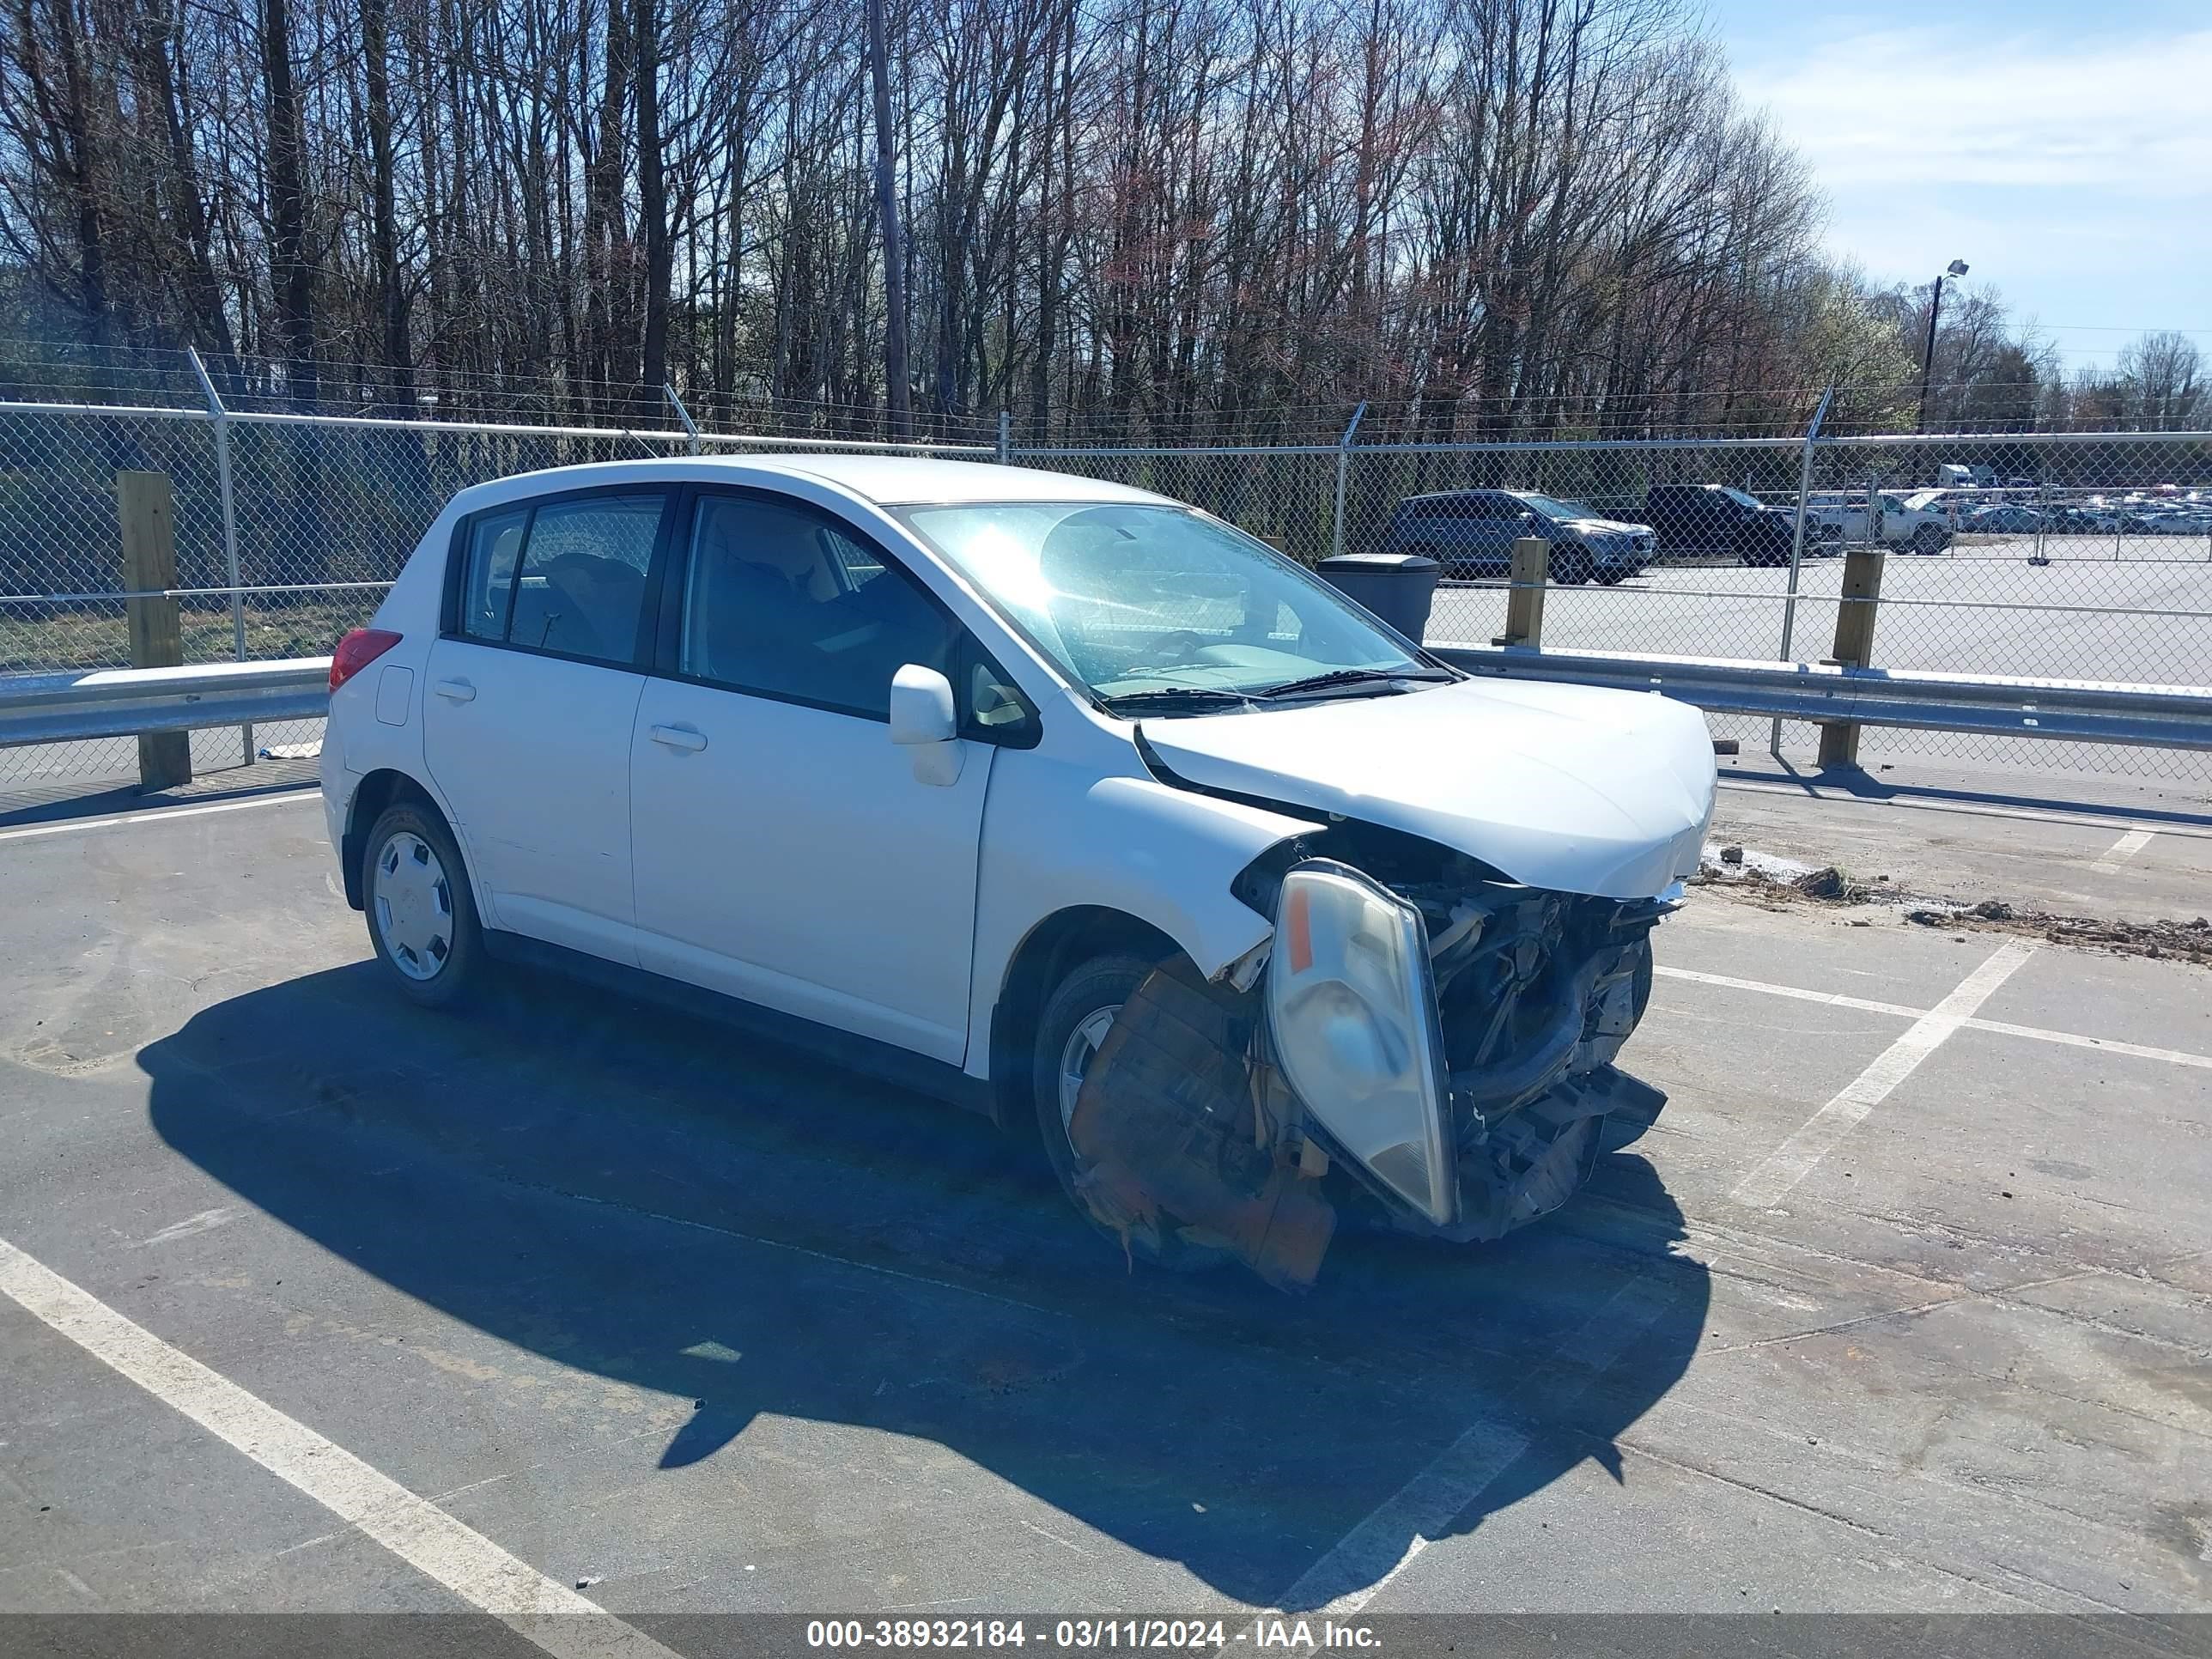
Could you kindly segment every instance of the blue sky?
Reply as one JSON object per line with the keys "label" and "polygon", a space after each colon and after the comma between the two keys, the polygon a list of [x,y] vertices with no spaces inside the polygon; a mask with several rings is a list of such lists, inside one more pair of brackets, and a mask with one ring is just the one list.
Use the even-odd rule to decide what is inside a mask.
{"label": "blue sky", "polygon": [[2202,0],[2006,1],[1845,0],[1832,8],[1756,0],[1709,0],[1709,16],[1749,104],[1764,109],[1810,163],[1831,206],[1829,245],[1879,281],[1925,282],[1954,257],[1970,262],[1969,284],[1991,283],[2020,315],[2036,317],[2073,367],[2108,362],[2136,331],[2185,328],[2212,358],[2212,10]]}

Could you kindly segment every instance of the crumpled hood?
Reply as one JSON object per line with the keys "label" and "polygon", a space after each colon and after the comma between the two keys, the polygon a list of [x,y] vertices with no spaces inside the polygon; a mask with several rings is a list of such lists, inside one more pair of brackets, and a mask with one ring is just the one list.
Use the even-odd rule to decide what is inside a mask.
{"label": "crumpled hood", "polygon": [[1710,734],[1697,708],[1656,695],[1482,678],[1407,694],[1332,701],[1227,714],[1144,720],[1142,736],[1163,764],[1187,782],[1385,825],[1450,846],[1530,886],[1616,898],[1650,897],[1696,869],[1713,805],[1716,773]]}

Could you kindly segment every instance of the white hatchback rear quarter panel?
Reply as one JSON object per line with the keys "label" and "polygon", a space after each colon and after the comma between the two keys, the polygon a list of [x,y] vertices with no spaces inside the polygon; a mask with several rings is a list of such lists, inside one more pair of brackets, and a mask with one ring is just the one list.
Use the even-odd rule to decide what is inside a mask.
{"label": "white hatchback rear quarter panel", "polygon": [[[440,514],[412,553],[367,626],[398,633],[401,641],[331,695],[319,769],[327,822],[334,851],[342,860],[355,794],[363,777],[387,769],[404,775],[428,793],[451,823],[451,807],[431,781],[423,759],[421,695],[426,684],[427,661],[440,624],[446,556],[465,492]],[[382,718],[393,711],[386,677],[397,669],[412,679],[398,722]],[[480,907],[486,896],[473,878],[471,882]]]}

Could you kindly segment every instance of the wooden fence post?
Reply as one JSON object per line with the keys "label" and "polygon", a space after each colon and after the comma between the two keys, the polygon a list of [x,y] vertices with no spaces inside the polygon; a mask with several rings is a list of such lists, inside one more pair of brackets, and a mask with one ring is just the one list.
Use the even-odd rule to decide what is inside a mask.
{"label": "wooden fence post", "polygon": [[1505,632],[1493,639],[1494,645],[1540,647],[1543,605],[1551,549],[1548,542],[1540,538],[1521,538],[1513,542]]}
{"label": "wooden fence post", "polygon": [[[1869,665],[1886,554],[1879,546],[1854,547],[1846,552],[1834,638],[1833,654],[1827,661],[1850,668]],[[1856,722],[1822,723],[1818,756],[1820,766],[1857,766],[1861,726]]]}
{"label": "wooden fence post", "polygon": [[[177,586],[172,486],[169,476],[160,472],[119,471],[117,484],[125,591],[135,596],[125,600],[131,665],[138,669],[181,666],[183,659],[179,599],[166,593]],[[142,733],[137,737],[141,787],[153,791],[190,782],[191,775],[189,732]]]}

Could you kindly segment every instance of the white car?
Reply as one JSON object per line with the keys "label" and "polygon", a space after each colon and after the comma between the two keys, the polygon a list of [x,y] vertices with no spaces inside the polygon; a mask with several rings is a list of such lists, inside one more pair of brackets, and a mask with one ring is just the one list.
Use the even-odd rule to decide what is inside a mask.
{"label": "white car", "polygon": [[1847,541],[1860,544],[1879,539],[1885,546],[1932,556],[1948,548],[1953,539],[1952,507],[1944,501],[1944,490],[1923,490],[1906,494],[1893,491],[1876,491],[1877,521],[1869,526],[1866,491],[1833,492],[1808,495],[1808,515],[1817,523],[1830,526]]}
{"label": "white car", "polygon": [[1340,1211],[1455,1240],[1488,1239],[1559,1206],[1607,1146],[1646,1127],[1665,1097],[1612,1065],[1650,994],[1650,934],[1696,867],[1715,796],[1712,747],[1698,712],[1660,696],[1464,677],[1291,562],[1212,516],[1136,489],[1038,471],[884,457],[652,460],[543,471],[465,489],[430,527],[370,624],[337,647],[320,776],[344,885],[394,986],[423,1005],[459,1005],[501,962],[553,965],[810,1042],[842,1060],[1041,1130],[1053,1166],[1076,1205],[1134,1253],[1171,1262],[1240,1257],[1279,1284],[1311,1280]]}

